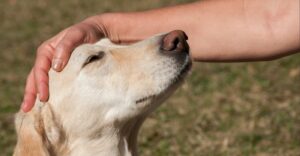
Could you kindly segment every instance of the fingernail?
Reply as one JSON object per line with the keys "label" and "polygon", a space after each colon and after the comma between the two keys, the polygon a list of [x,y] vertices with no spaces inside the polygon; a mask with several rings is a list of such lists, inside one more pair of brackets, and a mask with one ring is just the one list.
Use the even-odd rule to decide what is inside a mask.
{"label": "fingernail", "polygon": [[52,68],[57,71],[60,71],[62,67],[63,63],[61,59],[53,59],[52,62]]}

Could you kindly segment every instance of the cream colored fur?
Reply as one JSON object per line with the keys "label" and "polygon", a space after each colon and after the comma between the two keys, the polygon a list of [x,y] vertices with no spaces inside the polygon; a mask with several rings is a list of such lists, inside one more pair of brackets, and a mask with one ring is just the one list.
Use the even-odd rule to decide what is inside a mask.
{"label": "cream colored fur", "polygon": [[[129,46],[120,46],[110,43],[106,38],[95,44],[85,44],[75,49],[66,67],[62,72],[58,73],[51,70],[49,74],[50,99],[47,103],[36,102],[35,106],[31,112],[27,113],[19,112],[16,116],[16,128],[18,136],[18,142],[16,146],[14,156],[137,156],[137,136],[139,129],[146,117],[174,91],[181,82],[186,72],[186,68],[190,68],[191,62],[187,53],[172,55],[163,54],[160,48],[163,35],[158,35]],[[92,62],[88,63],[87,60],[95,55]]]}

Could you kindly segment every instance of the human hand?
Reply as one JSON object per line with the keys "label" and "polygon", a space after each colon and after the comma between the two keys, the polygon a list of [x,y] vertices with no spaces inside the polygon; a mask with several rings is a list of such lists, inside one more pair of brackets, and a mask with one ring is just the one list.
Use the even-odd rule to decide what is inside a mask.
{"label": "human hand", "polygon": [[27,78],[24,97],[21,108],[25,112],[30,111],[34,105],[36,99],[38,94],[39,100],[43,102],[47,101],[49,96],[49,82],[48,72],[51,68],[58,72],[60,72],[64,68],[68,61],[72,52],[75,48],[81,44],[86,43],[91,43],[95,42],[106,35],[106,30],[104,25],[100,22],[99,17],[95,16],[87,19],[64,30],[59,33],[55,36],[41,44],[38,48],[35,63],[30,73]]}

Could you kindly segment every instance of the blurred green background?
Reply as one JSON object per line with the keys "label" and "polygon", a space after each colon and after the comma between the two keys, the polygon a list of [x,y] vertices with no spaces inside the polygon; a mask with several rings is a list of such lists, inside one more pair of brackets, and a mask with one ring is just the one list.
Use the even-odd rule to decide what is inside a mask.
{"label": "blurred green background", "polygon": [[[143,126],[139,139],[140,154],[144,156],[180,156],[184,155],[197,156],[300,156],[300,54],[269,62],[245,63],[234,63],[230,64],[220,63],[195,63],[192,73],[185,84],[162,106],[154,113],[150,117]],[[82,20],[86,17],[104,12],[117,11],[129,11],[142,10],[189,2],[189,0],[86,0],[0,0],[0,119],[0,156],[8,156],[12,154],[13,147],[16,141],[13,122],[14,114],[19,108],[23,94],[26,77],[33,64],[37,47],[43,41],[49,38],[64,28]]]}

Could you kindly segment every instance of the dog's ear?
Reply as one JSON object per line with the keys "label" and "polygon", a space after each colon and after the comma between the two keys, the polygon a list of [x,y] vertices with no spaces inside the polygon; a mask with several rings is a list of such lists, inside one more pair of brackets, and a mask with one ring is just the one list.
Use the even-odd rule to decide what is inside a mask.
{"label": "dog's ear", "polygon": [[51,145],[56,145],[61,143],[61,135],[49,103],[43,104],[36,102],[35,106],[31,112],[27,113],[20,112],[16,115],[16,119],[15,121],[18,138],[17,147],[16,145],[14,156],[47,156],[54,155],[54,147]]}
{"label": "dog's ear", "polygon": [[25,113],[21,112],[20,112],[16,115],[16,119],[15,121],[16,125],[16,129],[18,137],[17,146],[15,147],[14,156],[49,156],[48,150],[44,144],[43,135],[40,131],[37,131],[36,126],[40,127],[40,125],[37,125],[34,112]]}

